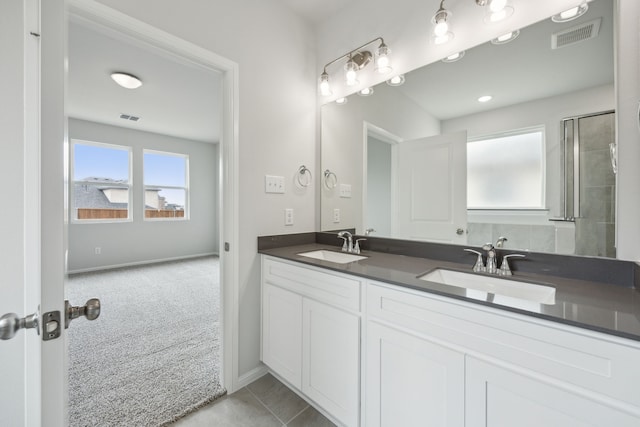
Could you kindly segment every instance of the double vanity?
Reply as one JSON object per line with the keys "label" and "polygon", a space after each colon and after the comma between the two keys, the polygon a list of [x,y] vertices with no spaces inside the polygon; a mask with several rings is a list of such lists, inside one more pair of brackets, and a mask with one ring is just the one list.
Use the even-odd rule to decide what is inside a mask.
{"label": "double vanity", "polygon": [[640,426],[640,295],[637,290],[638,266],[633,262],[527,253],[527,258],[512,261],[513,277],[473,272],[474,258],[458,246],[369,238],[360,254],[341,251],[342,241],[333,233],[308,233],[295,235],[259,237],[258,245],[262,258],[262,359],[272,372],[337,424],[349,426],[525,426],[555,425]]}

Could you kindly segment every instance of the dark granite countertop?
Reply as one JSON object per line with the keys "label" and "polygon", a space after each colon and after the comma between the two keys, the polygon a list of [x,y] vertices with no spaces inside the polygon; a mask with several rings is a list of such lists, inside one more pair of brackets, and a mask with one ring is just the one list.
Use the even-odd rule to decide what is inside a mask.
{"label": "dark granite countertop", "polygon": [[640,291],[632,285],[628,287],[610,284],[528,272],[515,272],[511,279],[533,282],[555,288],[555,304],[524,304],[519,307],[505,305],[490,301],[491,297],[482,300],[482,292],[475,298],[468,296],[465,289],[422,280],[418,277],[436,268],[441,268],[471,272],[472,259],[468,264],[374,251],[363,250],[362,254],[366,259],[346,264],[340,264],[304,257],[297,254],[320,249],[340,251],[336,246],[317,243],[304,243],[281,247],[261,248],[258,252],[271,256],[396,285],[505,310],[640,341]]}

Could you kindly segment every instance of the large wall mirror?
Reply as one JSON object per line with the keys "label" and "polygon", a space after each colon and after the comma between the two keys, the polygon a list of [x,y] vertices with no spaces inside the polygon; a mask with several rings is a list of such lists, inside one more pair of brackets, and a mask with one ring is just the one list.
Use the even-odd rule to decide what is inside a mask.
{"label": "large wall mirror", "polygon": [[[457,61],[433,63],[406,74],[404,85],[378,84],[370,96],[350,95],[345,104],[330,103],[322,106],[321,190],[321,229],[325,231],[355,228],[358,234],[479,246],[505,237],[503,248],[578,255],[615,257],[616,179],[611,153],[615,148],[614,34],[613,0],[593,0],[587,13],[576,20],[556,24],[550,18],[525,28],[511,43],[485,43],[469,50]],[[481,96],[492,96],[489,101],[479,102]]]}

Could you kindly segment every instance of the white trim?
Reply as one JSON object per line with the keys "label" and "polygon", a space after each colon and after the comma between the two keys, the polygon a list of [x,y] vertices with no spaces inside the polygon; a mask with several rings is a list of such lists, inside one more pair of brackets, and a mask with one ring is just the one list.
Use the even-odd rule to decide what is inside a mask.
{"label": "white trim", "polygon": [[257,367],[242,375],[238,380],[238,386],[236,390],[238,390],[252,383],[258,379],[269,373],[269,369],[264,365],[261,365]]}
{"label": "white trim", "polygon": [[94,0],[67,0],[69,13],[76,19],[86,21],[94,28],[101,26],[112,29],[147,44],[150,48],[154,48],[201,66],[221,72],[223,76],[223,101],[222,136],[220,144],[220,173],[221,181],[220,204],[221,208],[219,222],[221,247],[224,248],[224,242],[230,242],[230,251],[221,253],[222,313],[223,324],[222,343],[222,357],[223,371],[220,376],[224,386],[230,394],[237,389],[238,381],[239,275],[237,262],[238,256],[239,232],[237,218],[239,207],[239,177],[238,168],[239,145],[238,134],[239,92],[238,81],[239,71],[237,63],[108,7],[98,3]]}
{"label": "white trim", "polygon": [[73,270],[69,270],[68,273],[70,275],[82,273],[99,271],[116,269],[136,266],[156,264],[168,262],[192,259],[211,256],[219,256],[219,252],[209,252],[197,254],[156,259],[125,263],[117,264]]}

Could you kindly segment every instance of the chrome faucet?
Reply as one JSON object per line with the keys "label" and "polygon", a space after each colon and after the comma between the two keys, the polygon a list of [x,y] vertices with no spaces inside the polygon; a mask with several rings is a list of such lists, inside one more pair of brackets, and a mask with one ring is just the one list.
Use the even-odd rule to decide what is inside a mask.
{"label": "chrome faucet", "polygon": [[344,241],[342,248],[342,251],[351,253],[354,249],[352,237],[351,233],[347,231],[340,231],[338,234],[338,238],[342,238]]}
{"label": "chrome faucet", "polygon": [[485,271],[491,274],[497,274],[497,267],[496,252],[494,247],[492,243],[487,243],[481,247],[486,251],[486,258],[487,258],[486,262]]}

